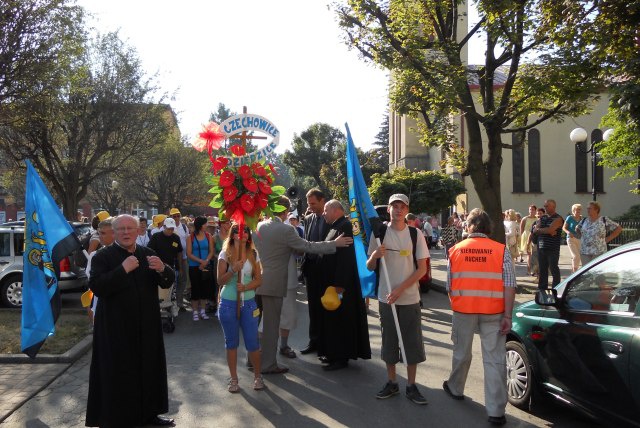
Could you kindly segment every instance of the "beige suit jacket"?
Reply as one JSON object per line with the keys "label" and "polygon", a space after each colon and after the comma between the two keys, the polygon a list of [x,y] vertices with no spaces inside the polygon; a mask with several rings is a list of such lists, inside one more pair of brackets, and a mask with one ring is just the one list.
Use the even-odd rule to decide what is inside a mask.
{"label": "beige suit jacket", "polygon": [[253,241],[259,255],[262,268],[262,284],[257,290],[257,294],[266,296],[285,297],[287,290],[287,284],[289,259],[292,250],[299,252],[322,254],[331,254],[336,252],[336,241],[324,242],[310,242],[300,238],[297,232],[291,225],[285,224],[277,216],[259,223],[257,229],[253,234]]}

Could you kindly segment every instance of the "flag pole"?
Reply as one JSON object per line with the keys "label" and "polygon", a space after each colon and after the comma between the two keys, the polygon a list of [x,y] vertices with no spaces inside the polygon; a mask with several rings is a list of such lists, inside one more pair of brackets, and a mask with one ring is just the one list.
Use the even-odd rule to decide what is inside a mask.
{"label": "flag pole", "polygon": [[[396,303],[390,304],[393,316],[401,353],[402,359],[405,365],[408,366],[405,349],[400,328],[399,323],[396,306]],[[385,257],[381,257],[380,260],[381,267],[379,271],[384,272],[384,277],[387,288],[388,293],[391,294],[391,287],[387,269],[386,264]],[[376,242],[379,248],[381,245],[380,239],[376,235]]]}

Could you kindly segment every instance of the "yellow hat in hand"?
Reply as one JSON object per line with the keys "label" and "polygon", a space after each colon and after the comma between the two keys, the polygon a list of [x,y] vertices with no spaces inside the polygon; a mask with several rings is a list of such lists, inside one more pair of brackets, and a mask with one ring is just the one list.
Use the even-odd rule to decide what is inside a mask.
{"label": "yellow hat in hand", "polygon": [[321,299],[321,302],[324,308],[329,311],[334,311],[340,306],[341,302],[340,297],[337,292],[335,286],[328,286],[324,294]]}

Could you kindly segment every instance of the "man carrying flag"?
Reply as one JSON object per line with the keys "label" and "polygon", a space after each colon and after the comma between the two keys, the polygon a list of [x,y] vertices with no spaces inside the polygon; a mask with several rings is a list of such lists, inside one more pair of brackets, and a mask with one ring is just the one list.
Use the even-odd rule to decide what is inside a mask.
{"label": "man carrying flag", "polygon": [[[426,260],[429,256],[425,239],[413,239],[411,228],[405,222],[405,217],[409,210],[409,198],[403,194],[394,194],[389,198],[388,209],[391,220],[380,245],[374,240],[370,239],[367,266],[370,271],[376,269],[379,261],[383,256],[388,274],[382,276],[378,293],[379,307],[382,335],[382,358],[387,367],[388,381],[381,391],[377,393],[376,398],[385,399],[399,393],[399,387],[396,381],[396,365],[400,360],[400,352],[407,367],[407,378],[406,397],[417,404],[427,404],[427,400],[422,395],[415,384],[417,364],[426,360],[421,324],[419,280],[427,271]],[[386,284],[390,277],[393,281]]]}
{"label": "man carrying flag", "polygon": [[59,267],[62,259],[81,247],[79,240],[30,162],[25,160],[27,168],[25,206],[25,243],[23,277],[23,295],[21,341],[21,350],[33,359],[48,336],[53,335],[61,307],[60,294],[58,286]]}

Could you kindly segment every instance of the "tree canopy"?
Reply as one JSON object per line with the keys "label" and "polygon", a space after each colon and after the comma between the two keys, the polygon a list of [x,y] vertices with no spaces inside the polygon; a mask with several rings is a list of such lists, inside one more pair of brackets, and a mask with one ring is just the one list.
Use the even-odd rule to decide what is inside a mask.
{"label": "tree canopy", "polygon": [[[437,145],[450,155],[448,159],[466,176],[470,177],[483,207],[496,223],[502,219],[500,172],[504,150],[512,148],[512,144],[503,142],[503,136],[523,136],[525,131],[547,120],[560,120],[565,116],[577,116],[587,111],[592,94],[596,93],[600,83],[597,64],[590,63],[582,49],[570,49],[553,41],[541,28],[544,0],[480,0],[476,2],[480,20],[468,31],[459,27],[464,12],[458,2],[444,1],[392,0],[383,2],[372,0],[349,0],[344,4],[334,4],[347,44],[358,51],[363,59],[391,70],[392,82],[390,93],[391,108],[396,112],[417,118],[422,143],[429,145]],[[478,65],[466,65],[463,53],[470,40],[481,34],[485,37],[485,62]],[[455,137],[451,114],[462,114],[466,126],[467,146],[461,147]],[[495,238],[504,241],[504,234],[495,234]],[[524,144],[521,137],[517,145]]]}
{"label": "tree canopy", "polygon": [[40,174],[51,186],[50,190],[62,203],[66,218],[74,218],[79,201],[86,196],[89,187],[94,181],[113,176],[132,159],[142,160],[177,130],[176,119],[170,107],[161,103],[152,80],[145,75],[136,52],[121,41],[116,33],[110,33],[87,42],[82,51],[68,62],[58,64],[63,81],[56,91],[36,100],[30,99],[11,103],[11,121],[0,129],[0,150],[18,166],[25,159],[30,159]]}
{"label": "tree canopy", "polygon": [[426,213],[437,214],[455,203],[456,196],[465,191],[462,181],[451,178],[444,173],[437,171],[413,171],[403,168],[397,168],[391,172],[373,175],[370,190],[371,201],[376,205],[386,205],[390,196],[396,193],[406,194],[410,200],[410,210],[414,213]]}

